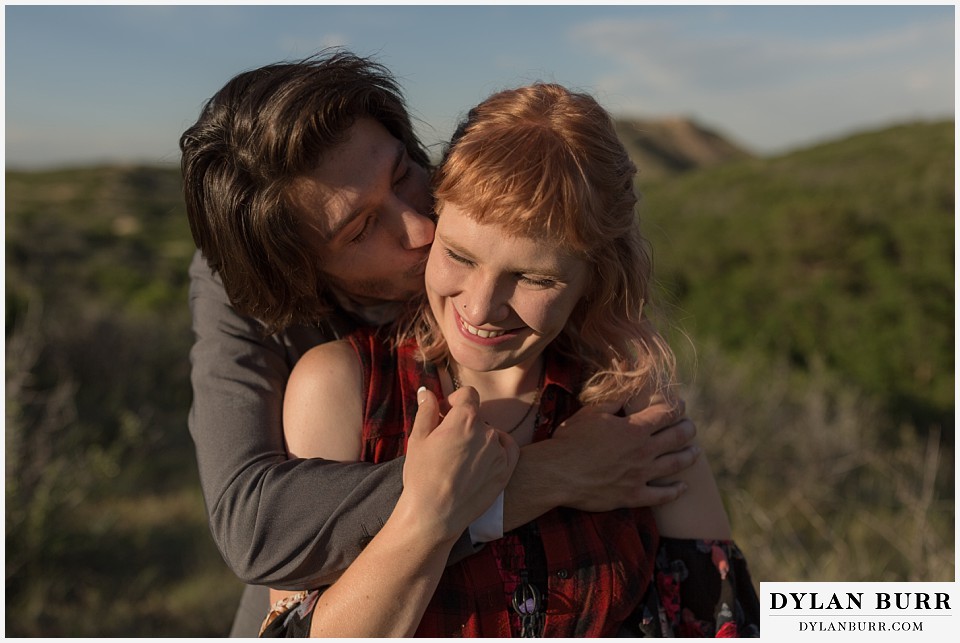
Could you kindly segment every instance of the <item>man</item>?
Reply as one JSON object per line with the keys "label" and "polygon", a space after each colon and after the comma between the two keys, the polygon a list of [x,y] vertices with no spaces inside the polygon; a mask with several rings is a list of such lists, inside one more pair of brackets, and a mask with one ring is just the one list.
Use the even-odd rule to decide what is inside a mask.
{"label": "man", "polygon": [[[292,365],[313,345],[340,337],[360,325],[379,325],[393,320],[403,302],[422,290],[422,273],[434,229],[428,182],[428,158],[413,132],[399,88],[383,66],[345,52],[333,52],[296,63],[271,65],[236,76],[207,103],[197,123],[181,136],[184,191],[191,228],[198,249],[191,266],[191,307],[196,341],[191,353],[194,400],[189,420],[213,536],[228,565],[246,583],[292,589],[314,587],[330,581],[351,562],[389,516],[401,491],[403,459],[380,465],[287,459],[281,422],[284,387]],[[487,541],[560,505],[591,511],[660,504],[678,497],[683,488],[647,484],[690,466],[698,454],[686,445],[695,432],[692,423],[663,407],[653,407],[631,417],[617,417],[615,408],[586,408],[559,427],[553,439],[525,447],[499,506],[461,538],[450,559],[459,560]],[[267,609],[266,591],[247,591],[231,634],[253,636]]]}

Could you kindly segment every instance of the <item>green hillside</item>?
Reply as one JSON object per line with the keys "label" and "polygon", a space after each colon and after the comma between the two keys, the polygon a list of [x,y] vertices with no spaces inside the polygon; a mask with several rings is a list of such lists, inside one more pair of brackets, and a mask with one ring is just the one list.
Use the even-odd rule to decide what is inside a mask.
{"label": "green hillside", "polygon": [[80,298],[93,306],[104,305],[155,312],[159,309],[182,312],[186,281],[185,265],[194,250],[180,190],[180,176],[178,168],[126,167],[95,167],[42,172],[6,172],[6,220],[7,304],[14,297],[13,312],[20,311],[21,298],[29,292],[75,306]]}
{"label": "green hillside", "polygon": [[191,343],[186,268],[193,251],[181,195],[179,170],[138,167],[96,167],[55,171],[6,173],[6,633],[11,636],[221,636],[228,631],[241,586],[222,561],[209,535],[186,418],[190,400],[188,351]]}
{"label": "green hillside", "polygon": [[858,136],[772,159],[752,160],[686,174],[665,182],[643,184],[645,227],[654,247],[657,274],[669,302],[675,306],[669,315],[697,340],[713,339],[729,350],[760,349],[770,356],[784,356],[803,369],[818,361],[845,380],[880,398],[897,418],[921,425],[941,424],[952,437],[954,401],[954,122],[902,126]]}

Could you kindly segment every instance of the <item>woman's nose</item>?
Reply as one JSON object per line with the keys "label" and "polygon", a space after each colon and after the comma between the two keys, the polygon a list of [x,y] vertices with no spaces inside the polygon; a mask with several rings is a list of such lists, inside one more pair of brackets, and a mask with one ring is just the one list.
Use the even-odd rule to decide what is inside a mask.
{"label": "woman's nose", "polygon": [[477,275],[466,280],[459,301],[460,309],[458,313],[469,323],[474,326],[502,322],[509,314],[509,308],[508,304],[509,294],[505,285],[494,279],[481,275]]}

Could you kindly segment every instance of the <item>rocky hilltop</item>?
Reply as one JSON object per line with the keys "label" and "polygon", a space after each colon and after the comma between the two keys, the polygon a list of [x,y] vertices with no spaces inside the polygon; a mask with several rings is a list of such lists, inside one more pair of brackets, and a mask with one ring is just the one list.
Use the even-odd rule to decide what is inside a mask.
{"label": "rocky hilltop", "polygon": [[671,117],[659,119],[617,119],[615,123],[618,135],[639,168],[641,177],[648,178],[660,178],[736,160],[751,158],[751,153],[717,133],[687,118],[679,117]]}

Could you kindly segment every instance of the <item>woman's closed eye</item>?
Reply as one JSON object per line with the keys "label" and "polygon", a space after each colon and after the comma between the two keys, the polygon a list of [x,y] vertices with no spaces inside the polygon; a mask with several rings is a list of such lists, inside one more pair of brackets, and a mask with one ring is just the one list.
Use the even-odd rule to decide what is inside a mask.
{"label": "woman's closed eye", "polygon": [[445,253],[447,257],[455,262],[465,266],[473,266],[474,262],[462,256],[455,253],[447,247]]}
{"label": "woman's closed eye", "polygon": [[519,281],[533,287],[545,289],[547,288],[551,288],[557,285],[557,280],[552,278],[527,275],[518,275]]}

